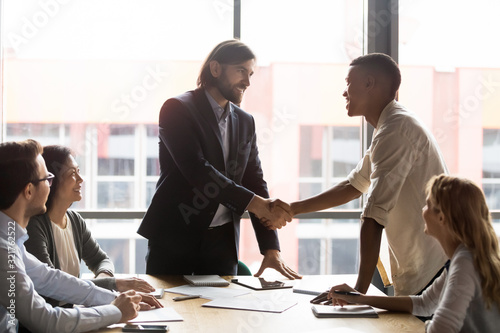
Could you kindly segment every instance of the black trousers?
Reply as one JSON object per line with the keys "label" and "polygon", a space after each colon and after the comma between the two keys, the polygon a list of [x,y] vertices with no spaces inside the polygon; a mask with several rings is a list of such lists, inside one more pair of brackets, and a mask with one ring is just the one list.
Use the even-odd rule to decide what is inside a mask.
{"label": "black trousers", "polygon": [[180,235],[174,241],[158,241],[150,240],[148,243],[148,252],[146,258],[146,273],[153,275],[189,275],[193,274],[200,275],[208,274],[227,275],[236,275],[238,262],[237,258],[233,223],[226,223],[224,225],[206,230],[202,235],[198,236]]}

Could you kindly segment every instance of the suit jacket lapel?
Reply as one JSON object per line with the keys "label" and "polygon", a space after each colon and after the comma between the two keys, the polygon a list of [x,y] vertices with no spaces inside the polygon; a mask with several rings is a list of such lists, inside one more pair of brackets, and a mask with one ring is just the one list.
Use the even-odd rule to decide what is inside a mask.
{"label": "suit jacket lapel", "polygon": [[210,104],[205,94],[205,89],[197,89],[193,92],[195,93],[195,97],[197,108],[203,119],[210,127],[217,138],[220,146],[221,152],[223,146],[222,139],[216,117]]}

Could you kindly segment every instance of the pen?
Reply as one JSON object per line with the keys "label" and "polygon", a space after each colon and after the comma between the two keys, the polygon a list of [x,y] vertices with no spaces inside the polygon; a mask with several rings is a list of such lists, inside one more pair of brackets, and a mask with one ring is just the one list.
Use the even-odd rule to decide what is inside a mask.
{"label": "pen", "polygon": [[179,301],[192,299],[199,298],[202,296],[200,295],[188,295],[186,296],[179,296],[172,298],[174,301]]}
{"label": "pen", "polygon": [[334,293],[344,295],[357,296],[359,296],[362,295],[358,292],[350,291],[343,291],[335,290]]}

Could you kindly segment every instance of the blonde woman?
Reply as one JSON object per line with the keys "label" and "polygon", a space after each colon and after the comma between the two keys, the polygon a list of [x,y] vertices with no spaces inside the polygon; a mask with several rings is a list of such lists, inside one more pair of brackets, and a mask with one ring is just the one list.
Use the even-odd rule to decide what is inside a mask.
{"label": "blonde woman", "polygon": [[390,310],[410,312],[419,316],[433,316],[432,320],[426,321],[426,332],[476,332],[480,333],[497,332],[500,325],[500,259],[498,238],[492,226],[491,219],[482,190],[472,182],[462,178],[440,175],[432,178],[427,185],[427,203],[423,210],[426,234],[435,237],[440,243],[450,260],[449,266],[443,273],[421,296],[385,297],[358,295],[341,295],[334,291],[355,291],[347,285],[334,286],[328,296],[332,304],[360,303]]}

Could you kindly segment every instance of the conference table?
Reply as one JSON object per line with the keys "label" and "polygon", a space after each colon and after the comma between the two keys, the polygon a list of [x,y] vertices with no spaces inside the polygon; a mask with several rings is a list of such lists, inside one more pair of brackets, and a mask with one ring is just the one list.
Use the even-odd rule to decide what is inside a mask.
{"label": "conference table", "polygon": [[[164,322],[169,328],[169,332],[235,332],[240,333],[263,332],[309,332],[313,333],[334,332],[354,333],[365,332],[376,333],[425,332],[424,323],[411,314],[390,312],[376,308],[379,318],[316,318],[311,310],[310,300],[315,296],[294,292],[292,288],[268,290],[252,290],[236,284],[232,283],[226,288],[245,289],[251,293],[237,297],[249,297],[263,295],[267,293],[266,297],[291,300],[295,300],[297,304],[280,313],[202,307],[201,305],[211,300],[199,298],[175,302],[172,298],[180,295],[166,292],[160,301],[165,307],[172,307],[185,320],[181,321]],[[330,286],[342,283],[354,284],[357,275],[348,274],[344,275],[318,275],[304,276],[302,280],[297,280],[288,283],[300,283],[300,286],[308,285],[325,290]],[[171,288],[187,284],[182,276],[162,276],[138,275],[156,288]],[[94,332],[121,332],[121,323],[108,328],[104,328]],[[379,295],[385,295],[375,287],[371,286],[366,294]],[[229,281],[237,276],[224,276],[223,278]]]}

